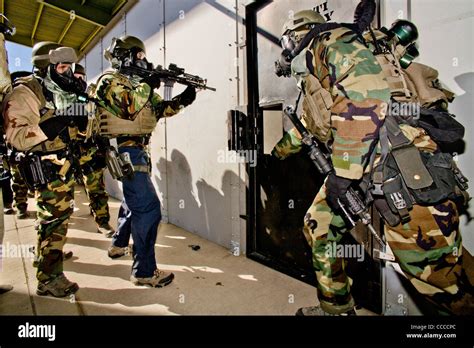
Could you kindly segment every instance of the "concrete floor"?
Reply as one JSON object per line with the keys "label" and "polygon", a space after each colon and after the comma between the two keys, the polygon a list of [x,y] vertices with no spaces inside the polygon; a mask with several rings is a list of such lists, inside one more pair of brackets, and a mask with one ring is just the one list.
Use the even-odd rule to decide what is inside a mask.
{"label": "concrete floor", "polygon": [[[89,213],[88,201],[81,186],[76,188],[76,209],[69,226],[68,238],[65,248],[74,252],[73,258],[64,262],[65,276],[79,284],[80,289],[73,297],[61,299],[37,296],[35,270],[32,265],[33,255],[27,251],[28,247],[36,245],[36,232],[34,228],[34,199],[29,200],[30,219],[20,221],[13,215],[5,215],[4,252],[0,264],[0,283],[12,284],[15,289],[0,296],[0,315],[185,315],[293,315],[299,307],[316,304],[316,289],[310,286],[248,259],[244,256],[235,257],[226,249],[170,224],[161,224],[155,247],[159,268],[174,272],[175,280],[167,287],[160,289],[134,286],[129,280],[131,265],[131,255],[113,260],[108,257],[106,252],[111,240],[96,232],[95,224]],[[112,199],[109,203],[112,219],[111,223],[114,227],[120,202]],[[200,250],[194,251],[188,245],[200,245]],[[14,255],[19,253],[18,247],[23,247],[23,255]]]}

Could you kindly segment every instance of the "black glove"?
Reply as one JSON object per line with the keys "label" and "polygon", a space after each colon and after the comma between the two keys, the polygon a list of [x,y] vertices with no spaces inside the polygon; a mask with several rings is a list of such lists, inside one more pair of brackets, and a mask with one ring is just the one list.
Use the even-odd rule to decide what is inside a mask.
{"label": "black glove", "polygon": [[42,131],[43,131],[50,141],[54,140],[58,135],[67,130],[68,127],[78,127],[80,131],[85,131],[87,126],[88,118],[85,116],[57,116],[50,118],[39,124]]}
{"label": "black glove", "polygon": [[179,96],[179,100],[181,105],[185,106],[185,107],[193,103],[196,98],[196,91],[195,87],[191,86],[188,86]]}
{"label": "black glove", "polygon": [[149,85],[152,89],[156,89],[160,87],[161,83],[161,81],[158,75],[156,74],[150,74],[150,75],[142,79],[144,80],[140,81],[143,82]]}
{"label": "black glove", "polygon": [[328,176],[326,183],[326,200],[329,206],[334,210],[340,210],[338,199],[345,205],[347,205],[347,199],[345,195],[351,185],[353,181],[346,178],[340,177],[333,173]]}

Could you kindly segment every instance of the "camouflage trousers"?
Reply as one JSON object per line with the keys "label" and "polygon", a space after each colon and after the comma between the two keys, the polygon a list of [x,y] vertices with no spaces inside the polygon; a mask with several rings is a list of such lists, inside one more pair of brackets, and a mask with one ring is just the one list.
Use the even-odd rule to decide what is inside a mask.
{"label": "camouflage trousers", "polygon": [[26,183],[20,173],[17,163],[11,163],[12,183],[12,189],[13,191],[15,204],[18,209],[22,210],[26,210],[27,206],[28,196],[28,187]]}
{"label": "camouflage trousers", "polygon": [[96,222],[98,226],[102,226],[108,224],[110,219],[109,209],[108,202],[108,195],[105,189],[104,172],[104,168],[100,168],[92,171],[88,174],[83,174],[83,179],[84,185],[89,201],[89,205],[94,216]]}
{"label": "camouflage trousers", "polygon": [[[462,248],[461,235],[459,231],[459,217],[454,202],[448,201],[442,204],[432,207],[415,206],[411,212],[411,220],[408,224],[385,228],[385,235],[388,243],[406,276],[420,293],[424,295],[435,304],[451,313],[457,314],[458,310],[466,303],[466,296],[472,288],[462,267]],[[339,243],[343,236],[348,230],[344,221],[339,215],[334,214],[326,202],[326,189],[323,185],[305,216],[304,221],[304,235],[312,249],[313,266],[316,271],[318,296],[322,309],[330,313],[337,314],[342,313],[353,307],[354,301],[350,292],[351,280],[345,273],[346,260],[328,252],[335,243]]]}
{"label": "camouflage trousers", "polygon": [[74,196],[74,181],[72,178],[64,182],[58,179],[48,184],[46,188],[37,191],[36,199],[37,203],[37,214],[39,221],[37,252],[38,262],[36,278],[41,282],[54,278],[63,272],[63,247],[66,241],[66,236],[68,225],[68,221],[73,212]]}

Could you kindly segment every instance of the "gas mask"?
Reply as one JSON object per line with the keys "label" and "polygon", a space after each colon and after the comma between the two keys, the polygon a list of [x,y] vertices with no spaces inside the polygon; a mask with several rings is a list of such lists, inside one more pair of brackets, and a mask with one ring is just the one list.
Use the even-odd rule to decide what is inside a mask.
{"label": "gas mask", "polygon": [[[58,73],[56,69],[57,64],[51,64],[49,68],[51,79],[53,81],[64,91],[70,93],[77,94],[85,91],[87,84],[82,80],[75,77],[73,71],[74,67],[72,66],[63,73]],[[84,89],[84,82],[86,87]]]}
{"label": "gas mask", "polygon": [[280,40],[280,44],[284,51],[285,50],[292,51],[295,49],[296,45],[295,40],[296,42],[295,33],[296,32],[292,31],[287,34],[283,35],[282,36]]}
{"label": "gas mask", "polygon": [[121,42],[118,38],[113,38],[111,45],[104,51],[104,56],[111,64],[113,69],[118,69],[122,66],[123,62],[127,59],[130,53],[128,49],[122,48],[116,45]]}
{"label": "gas mask", "polygon": [[283,50],[281,54],[279,59],[275,63],[275,74],[279,77],[283,76],[286,77],[291,77],[291,60],[292,62],[291,52],[295,49],[296,45],[296,39],[294,30],[282,35],[280,40],[280,44]]}
{"label": "gas mask", "polygon": [[111,62],[113,68],[118,69],[125,67],[135,67],[149,70],[153,69],[153,65],[147,61],[146,56],[144,52],[137,48],[128,49],[121,47],[122,42],[120,39],[114,38],[110,46],[105,50],[104,54],[105,58]]}
{"label": "gas mask", "polygon": [[280,40],[280,44],[283,50],[280,57],[278,61],[275,62],[275,74],[279,77],[283,76],[287,77],[291,77],[291,62],[294,57],[293,55],[296,48],[300,42],[301,42],[314,26],[313,24],[309,29],[288,31],[282,36]]}
{"label": "gas mask", "polygon": [[146,57],[144,52],[134,48],[130,50],[128,56],[124,59],[121,67],[134,67],[146,70],[153,70],[153,65],[147,61]]}

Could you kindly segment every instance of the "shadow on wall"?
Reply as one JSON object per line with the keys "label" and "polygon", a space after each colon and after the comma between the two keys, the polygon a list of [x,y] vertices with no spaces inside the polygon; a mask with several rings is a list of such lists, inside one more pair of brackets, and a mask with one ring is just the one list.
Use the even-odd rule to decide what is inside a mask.
{"label": "shadow on wall", "polygon": [[232,183],[246,184],[233,172],[228,170],[224,172],[220,190],[212,186],[203,178],[196,181],[197,193],[193,188],[193,180],[190,166],[184,154],[174,148],[171,154],[170,162],[162,157],[156,165],[157,170],[166,168],[168,180],[168,190],[165,189],[166,182],[155,174],[154,179],[159,188],[160,192],[168,192],[168,208],[169,222],[223,246],[229,249],[232,237],[231,216],[231,197]]}

